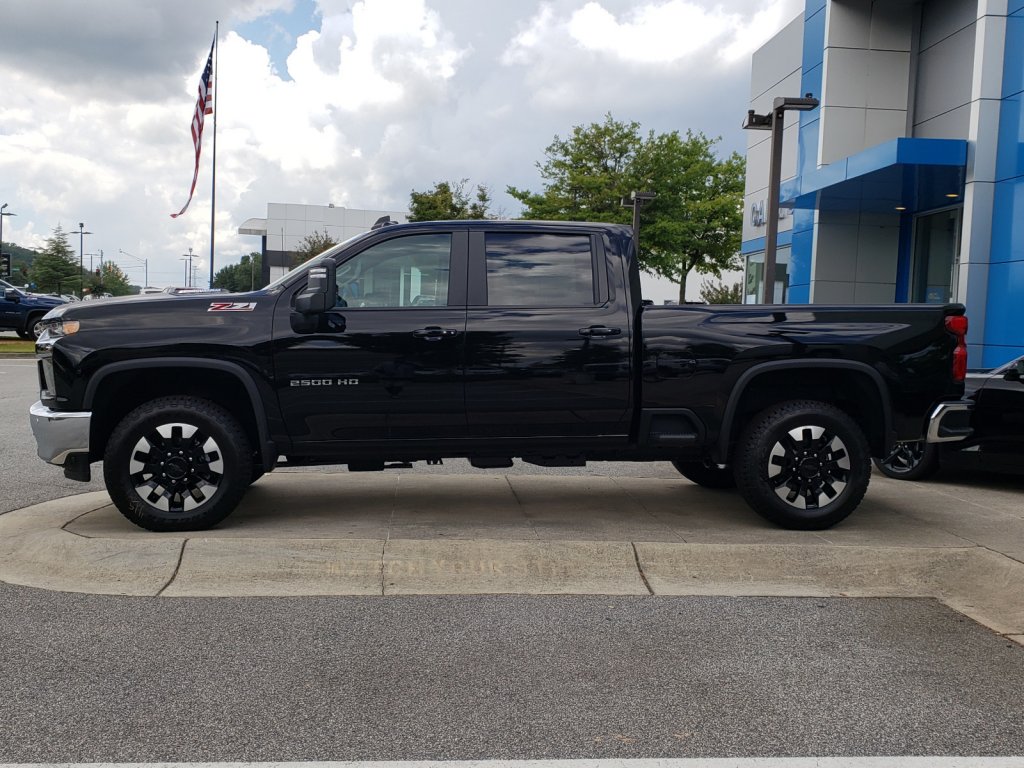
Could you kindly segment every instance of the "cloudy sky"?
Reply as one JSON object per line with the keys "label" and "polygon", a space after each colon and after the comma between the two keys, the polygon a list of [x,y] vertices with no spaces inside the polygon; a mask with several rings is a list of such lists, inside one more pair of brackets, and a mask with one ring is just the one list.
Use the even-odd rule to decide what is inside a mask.
{"label": "cloudy sky", "polygon": [[[722,138],[722,151],[742,151],[746,141],[739,126],[749,98],[750,53],[803,9],[801,0],[35,0],[0,5],[0,198],[16,216],[3,218],[3,240],[40,248],[57,225],[72,231],[85,222],[85,254],[104,252],[141,284],[142,272],[122,251],[148,259],[151,285],[181,283],[185,273],[179,258],[190,249],[208,259],[210,239],[211,122],[207,134],[195,199],[184,217],[170,218],[186,201],[194,165],[190,126],[199,77],[218,19],[220,23],[217,119],[216,266],[223,266],[260,247],[258,238],[236,234],[244,219],[265,216],[268,201],[393,210],[406,209],[411,189],[426,190],[439,180],[468,178],[491,187],[497,211],[511,217],[520,209],[503,191],[507,185],[536,189],[542,186],[535,165],[554,136],[567,134],[573,125],[602,121],[606,113],[656,131],[691,129]],[[673,298],[667,285],[651,298]]]}

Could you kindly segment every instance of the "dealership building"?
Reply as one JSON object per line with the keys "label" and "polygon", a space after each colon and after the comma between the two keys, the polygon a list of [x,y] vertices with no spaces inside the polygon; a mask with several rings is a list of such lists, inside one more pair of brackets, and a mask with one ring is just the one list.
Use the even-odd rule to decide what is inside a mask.
{"label": "dealership building", "polygon": [[[753,55],[750,108],[757,114],[771,114],[775,97],[816,96],[821,105],[809,111],[785,113],[775,295],[783,303],[825,303],[962,302],[968,307],[970,360],[973,366],[996,366],[1024,352],[1024,0],[806,0],[805,11]],[[763,289],[771,132],[749,131],[743,241],[746,301],[756,301]]]}
{"label": "dealership building", "polygon": [[290,270],[293,257],[301,247],[306,237],[315,234],[325,234],[338,243],[369,230],[378,219],[387,217],[396,222],[407,222],[409,212],[352,209],[330,205],[317,205],[268,203],[266,218],[249,218],[238,229],[239,234],[261,237],[262,273],[265,284],[285,274]]}

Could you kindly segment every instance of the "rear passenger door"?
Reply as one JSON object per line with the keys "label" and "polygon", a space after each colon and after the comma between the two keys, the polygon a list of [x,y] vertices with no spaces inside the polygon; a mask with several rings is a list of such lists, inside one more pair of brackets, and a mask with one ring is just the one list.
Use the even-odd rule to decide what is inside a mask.
{"label": "rear passenger door", "polygon": [[609,281],[605,237],[578,227],[549,231],[494,227],[469,232],[470,271],[465,354],[466,403],[469,437],[565,438],[592,447],[621,445],[627,440],[630,396],[630,321],[623,296],[614,297],[614,281]]}

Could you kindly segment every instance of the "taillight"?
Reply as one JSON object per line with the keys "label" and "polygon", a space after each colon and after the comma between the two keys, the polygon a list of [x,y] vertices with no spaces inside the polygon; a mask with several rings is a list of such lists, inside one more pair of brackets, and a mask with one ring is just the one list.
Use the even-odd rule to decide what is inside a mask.
{"label": "taillight", "polygon": [[953,377],[955,381],[964,381],[967,371],[968,350],[966,343],[966,336],[968,328],[968,318],[962,315],[957,316],[946,316],[945,323],[946,329],[956,335],[956,346],[953,353],[952,368]]}

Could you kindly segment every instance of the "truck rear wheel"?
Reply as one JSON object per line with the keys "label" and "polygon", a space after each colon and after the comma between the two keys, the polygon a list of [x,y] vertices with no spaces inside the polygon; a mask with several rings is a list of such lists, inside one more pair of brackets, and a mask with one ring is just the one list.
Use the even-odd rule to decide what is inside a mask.
{"label": "truck rear wheel", "polygon": [[151,531],[183,531],[207,529],[219,523],[231,513],[243,496],[254,474],[247,435],[232,415],[214,403],[194,397],[174,396],[157,399],[138,407],[123,418],[110,437],[104,458],[104,478],[107,490],[120,512],[133,523]]}
{"label": "truck rear wheel", "polygon": [[848,516],[860,503],[867,489],[871,472],[871,460],[866,438],[858,426],[848,414],[832,405],[815,401],[789,401],[768,408],[753,418],[741,437],[736,452],[736,481],[741,494],[751,507],[763,517],[785,528],[808,530],[819,530],[831,527]]}

